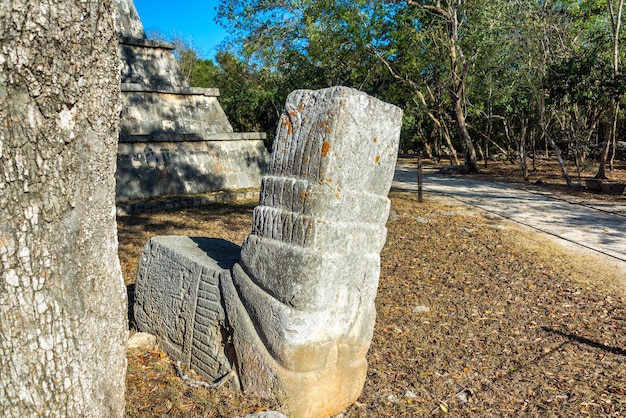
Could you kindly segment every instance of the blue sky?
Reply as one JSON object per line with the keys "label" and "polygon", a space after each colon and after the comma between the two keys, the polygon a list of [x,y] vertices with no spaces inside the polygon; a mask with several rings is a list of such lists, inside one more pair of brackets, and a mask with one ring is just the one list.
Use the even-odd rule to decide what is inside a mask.
{"label": "blue sky", "polygon": [[133,0],[141,20],[147,33],[155,28],[169,37],[174,34],[190,42],[203,58],[213,58],[217,51],[215,47],[227,37],[227,32],[213,20],[220,0]]}

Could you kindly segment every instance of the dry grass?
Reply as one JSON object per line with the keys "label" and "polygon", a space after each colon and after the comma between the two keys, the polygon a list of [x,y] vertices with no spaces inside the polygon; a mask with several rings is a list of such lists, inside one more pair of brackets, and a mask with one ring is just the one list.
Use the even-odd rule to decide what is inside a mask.
{"label": "dry grass", "polygon": [[[377,301],[378,318],[369,355],[369,371],[364,391],[356,404],[344,411],[344,417],[425,416],[444,414],[451,416],[626,416],[626,298],[618,283],[622,274],[592,256],[573,253],[544,238],[483,217],[479,212],[452,205],[449,201],[428,199],[420,205],[410,193],[392,193],[392,216],[388,224],[388,239],[381,255],[382,270]],[[187,387],[176,375],[168,357],[158,350],[130,357],[127,381],[127,416],[234,417],[276,406],[269,401],[223,389],[216,392]],[[239,244],[249,232],[253,202],[243,204],[215,205],[168,213],[121,217],[118,221],[121,257],[126,283],[133,284],[137,257],[149,236],[168,234],[221,237]]]}
{"label": "dry grass", "polygon": [[251,230],[251,214],[258,201],[245,201],[235,204],[217,204],[168,212],[148,213],[137,215],[118,216],[119,256],[123,271],[124,280],[127,285],[134,283],[136,274],[137,260],[144,246],[152,236],[166,235],[202,236],[223,238],[240,246]]}
{"label": "dry grass", "polygon": [[[126,397],[127,398],[126,415],[132,417],[241,417],[253,412],[270,409],[276,406],[273,402],[227,389],[213,391],[203,388],[194,388],[189,386],[179,378],[174,370],[171,359],[159,349],[147,352],[129,355],[128,362]],[[201,379],[191,372],[190,376],[196,379]]]}
{"label": "dry grass", "polygon": [[[405,216],[389,222],[389,239],[382,255],[383,268],[378,298],[379,315],[370,354],[370,372],[360,406],[351,406],[346,416],[417,416],[448,413],[453,416],[578,416],[582,414],[618,416],[626,411],[625,321],[626,317],[626,300],[616,284],[620,278],[617,271],[608,271],[606,276],[599,276],[594,264],[556,246],[553,242],[524,231],[502,227],[478,214],[468,213],[466,208],[453,208],[444,203],[428,202],[421,207],[410,195],[394,195],[392,208]],[[428,306],[431,312],[421,313],[412,312],[416,306]],[[430,219],[426,224],[413,221],[410,215]]]}

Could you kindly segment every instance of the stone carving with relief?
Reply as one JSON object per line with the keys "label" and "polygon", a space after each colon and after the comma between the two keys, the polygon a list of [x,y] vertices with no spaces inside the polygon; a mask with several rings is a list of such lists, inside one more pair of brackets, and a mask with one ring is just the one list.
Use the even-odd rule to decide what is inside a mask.
{"label": "stone carving with relief", "polygon": [[[195,364],[199,355],[192,354],[196,346],[215,356],[215,372],[203,374],[211,380],[220,379],[224,373],[236,370],[238,379],[232,381],[245,391],[281,399],[284,412],[295,417],[327,417],[338,413],[357,399],[363,387],[367,368],[366,355],[371,340],[375,317],[375,300],[380,270],[380,253],[386,237],[385,224],[390,210],[387,195],[391,185],[397,153],[402,113],[400,109],[352,89],[335,87],[317,91],[297,90],[288,97],[273,146],[268,174],[263,178],[259,205],[254,209],[252,231],[240,248],[222,241],[181,237],[155,237],[146,247],[140,263],[136,288],[137,321],[142,330],[155,333],[174,356],[201,371],[208,368]],[[208,321],[200,289],[209,289],[215,312]],[[212,340],[202,337],[209,334],[215,336]]]}

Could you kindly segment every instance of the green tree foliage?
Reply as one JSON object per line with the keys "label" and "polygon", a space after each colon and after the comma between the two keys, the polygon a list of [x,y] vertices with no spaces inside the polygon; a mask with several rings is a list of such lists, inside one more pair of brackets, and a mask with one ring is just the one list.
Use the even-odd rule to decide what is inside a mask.
{"label": "green tree foliage", "polygon": [[537,149],[547,153],[548,146],[562,162],[564,175],[570,180],[563,161],[569,156],[581,161],[602,142],[606,132],[620,132],[610,126],[622,123],[618,105],[623,98],[625,81],[619,68],[623,54],[619,46],[622,33],[615,29],[621,0],[544,0],[536,2],[512,0],[221,0],[217,18],[232,34],[230,41],[214,62],[200,59],[193,51],[180,53],[179,58],[194,85],[221,88],[223,107],[238,130],[263,130],[272,135],[282,103],[289,92],[296,89],[343,85],[356,88],[402,107],[405,112],[401,146],[403,151],[422,150],[435,157],[446,153],[454,163],[458,152],[464,152],[466,163],[472,164],[471,149],[476,146],[478,157],[486,160],[496,152],[520,163],[521,170],[527,172],[526,157],[534,158]]}
{"label": "green tree foliage", "polygon": [[[313,89],[339,85],[353,87],[402,106],[408,100],[407,91],[394,85],[393,78],[377,54],[379,50],[388,51],[391,42],[387,33],[395,32],[396,22],[390,17],[397,12],[398,6],[380,1],[315,1],[275,1],[249,0],[244,2],[222,1],[219,10],[219,16],[233,31],[236,42],[232,45],[243,62],[255,72],[270,71],[277,85],[277,97],[282,101],[290,91],[303,88]],[[419,132],[415,129],[405,129],[403,133],[403,146],[415,144]],[[421,116],[406,111],[407,106],[405,110],[406,126],[415,126]]]}
{"label": "green tree foliage", "polygon": [[268,133],[268,138],[272,137],[278,121],[282,104],[286,95],[279,87],[276,73],[270,70],[262,68],[258,69],[252,69],[232,54],[223,52],[217,55],[218,70],[212,81],[212,87],[219,86],[222,97],[220,101],[231,122],[237,131],[259,131]]}

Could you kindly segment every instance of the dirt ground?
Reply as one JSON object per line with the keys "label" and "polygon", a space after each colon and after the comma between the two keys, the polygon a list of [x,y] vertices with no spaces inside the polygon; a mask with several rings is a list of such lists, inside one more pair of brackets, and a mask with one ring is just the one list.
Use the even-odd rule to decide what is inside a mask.
{"label": "dirt ground", "polygon": [[[428,196],[421,204],[413,194],[391,192],[392,212],[389,220],[387,242],[381,254],[381,276],[376,304],[378,313],[372,344],[368,355],[369,369],[364,391],[356,403],[343,412],[342,417],[403,417],[440,415],[481,417],[498,416],[626,416],[626,294],[619,284],[620,273],[593,256],[570,251],[540,236],[485,217],[479,212]],[[129,356],[127,382],[127,416],[132,417],[162,416],[183,417],[235,417],[277,407],[272,401],[223,389],[211,391],[189,387],[176,375],[171,360],[159,350]],[[140,250],[152,235],[174,234],[219,237],[240,244],[250,229],[251,213],[256,202],[221,204],[177,211],[118,217],[121,260],[126,284],[132,286]],[[515,181],[517,167],[493,167],[479,176]],[[547,169],[540,176],[549,187],[569,193]],[[598,196],[621,203],[621,197]]]}

